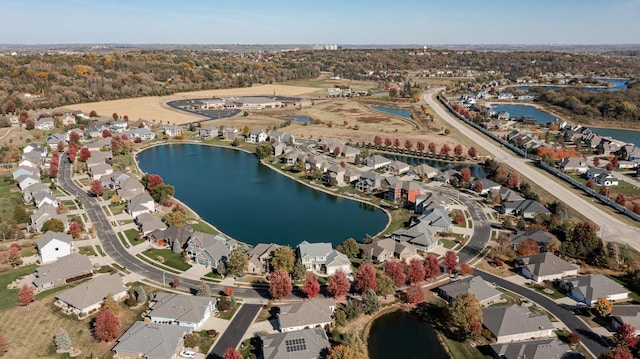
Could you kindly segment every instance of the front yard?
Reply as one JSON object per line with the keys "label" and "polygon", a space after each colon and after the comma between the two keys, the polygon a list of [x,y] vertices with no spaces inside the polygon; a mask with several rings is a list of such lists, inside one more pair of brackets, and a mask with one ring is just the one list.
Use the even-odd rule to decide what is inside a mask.
{"label": "front yard", "polygon": [[[166,266],[174,268],[180,271],[185,271],[192,267],[190,264],[186,263],[183,258],[181,253],[173,253],[171,249],[159,249],[153,248],[147,250],[143,252],[144,255],[155,261],[157,261]],[[158,261],[159,257],[161,257],[165,260],[162,261]]]}

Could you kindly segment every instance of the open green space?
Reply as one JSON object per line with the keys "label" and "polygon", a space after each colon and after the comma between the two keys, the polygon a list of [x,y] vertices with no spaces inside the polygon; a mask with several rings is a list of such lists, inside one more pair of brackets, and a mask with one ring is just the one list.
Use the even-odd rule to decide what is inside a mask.
{"label": "open green space", "polygon": [[7,289],[7,286],[13,282],[17,279],[26,275],[34,273],[36,268],[35,264],[30,265],[17,267],[0,274],[0,288],[2,288],[2,295],[0,295],[0,310],[17,306],[17,295],[19,290],[18,288],[12,289]]}

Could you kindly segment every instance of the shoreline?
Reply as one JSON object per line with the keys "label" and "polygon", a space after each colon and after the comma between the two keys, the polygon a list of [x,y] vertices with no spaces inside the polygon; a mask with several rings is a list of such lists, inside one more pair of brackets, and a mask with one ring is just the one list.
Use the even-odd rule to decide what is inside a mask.
{"label": "shoreline", "polygon": [[[347,196],[314,186],[299,180],[294,177],[267,164],[265,164],[263,160],[258,159],[260,164],[272,170],[293,180],[314,190],[320,191],[333,196],[343,198],[370,205],[384,212],[387,217],[387,222],[382,230],[373,236],[372,238],[379,236],[385,232],[392,222],[392,217],[388,210],[376,204],[360,199]],[[155,147],[176,144],[181,144],[202,145],[240,151],[250,154],[254,154],[254,153],[242,148],[222,146],[223,145],[212,144],[199,142],[179,141],[172,143],[163,141],[163,142],[151,144],[142,149],[136,150],[132,156],[137,169],[141,173],[146,173],[141,170],[138,162],[137,155],[143,151]],[[248,244],[238,240],[228,235],[206,220],[201,217],[200,214],[195,211],[190,207],[176,197],[172,197],[174,200],[182,205],[195,215],[196,219],[206,224],[227,238],[232,239],[245,244]]]}

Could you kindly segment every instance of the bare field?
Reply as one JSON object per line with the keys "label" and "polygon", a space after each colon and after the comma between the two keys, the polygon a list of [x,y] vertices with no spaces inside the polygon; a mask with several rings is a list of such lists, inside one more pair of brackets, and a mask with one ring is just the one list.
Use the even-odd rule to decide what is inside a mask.
{"label": "bare field", "polygon": [[110,116],[115,112],[122,116],[127,115],[130,120],[143,119],[160,123],[180,124],[199,120],[205,118],[170,108],[165,104],[170,101],[193,98],[203,98],[233,96],[267,95],[296,96],[304,96],[317,92],[318,88],[278,85],[263,85],[246,88],[240,88],[216,90],[208,90],[179,93],[167,96],[153,96],[88,103],[66,106],[64,110],[81,110],[86,113],[94,110],[101,116]]}

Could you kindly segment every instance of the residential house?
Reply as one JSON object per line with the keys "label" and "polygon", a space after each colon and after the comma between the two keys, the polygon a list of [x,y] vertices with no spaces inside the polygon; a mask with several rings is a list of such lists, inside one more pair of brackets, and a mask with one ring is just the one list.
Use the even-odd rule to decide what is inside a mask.
{"label": "residential house", "polygon": [[[325,138],[318,143],[319,147],[323,149],[323,152],[327,152],[334,155],[336,157],[340,155],[346,146],[346,144],[344,141],[334,138]],[[335,153],[337,149],[338,153]]]}
{"label": "residential house", "polygon": [[354,158],[362,152],[358,149],[354,147],[347,145],[342,148],[342,156],[346,158]]}
{"label": "residential house", "polygon": [[75,128],[70,130],[65,133],[65,141],[69,142],[71,140],[72,136],[73,133],[77,134],[79,140],[82,142],[84,141],[85,133],[86,132],[79,128]]}
{"label": "residential house", "polygon": [[37,183],[41,182],[39,174],[37,175],[27,175],[23,174],[16,178],[16,182],[21,190],[26,188],[36,183]]}
{"label": "residential house", "polygon": [[150,213],[146,212],[139,215],[135,218],[135,222],[138,226],[139,230],[146,236],[150,233],[156,230],[163,230],[167,228],[166,224],[162,220],[161,218]]}
{"label": "residential house", "polygon": [[291,134],[286,133],[281,131],[272,131],[269,135],[269,139],[279,143],[283,143],[289,145],[293,145],[295,142],[295,137]]}
{"label": "residential house", "polygon": [[77,123],[76,119],[76,115],[72,113],[67,113],[69,112],[65,113],[62,113],[64,114],[60,117],[59,117],[62,124],[62,126],[72,126],[76,124]]}
{"label": "residential house", "polygon": [[37,120],[34,125],[35,129],[46,131],[53,129],[55,126],[55,122],[54,118],[50,117],[44,117],[42,118]]}
{"label": "residential house", "polygon": [[584,358],[584,355],[576,352],[572,352],[568,344],[556,339],[542,339],[544,340],[523,341],[519,342],[501,343],[489,344],[496,358],[505,359],[575,359]]}
{"label": "residential house", "polygon": [[22,195],[25,202],[26,203],[28,203],[33,202],[35,194],[40,192],[45,193],[52,193],[50,188],[51,187],[42,183],[38,182],[33,184],[26,188],[22,190]]}
{"label": "residential house", "polygon": [[401,161],[395,160],[394,160],[390,162],[385,166],[384,167],[386,172],[396,175],[398,175],[406,173],[411,169],[410,165]]}
{"label": "residential house", "polygon": [[130,128],[140,128],[149,129],[153,128],[154,124],[151,122],[147,120],[140,119],[138,120],[133,122],[130,126]]}
{"label": "residential house", "polygon": [[144,192],[144,186],[138,181],[134,179],[129,177],[121,180],[117,188],[116,192],[122,200],[127,201],[132,198]]}
{"label": "residential house", "polygon": [[550,252],[541,253],[520,257],[516,260],[515,268],[520,270],[522,275],[526,278],[538,283],[545,281],[552,281],[556,279],[578,275],[579,266],[565,261]]}
{"label": "residential house", "polygon": [[279,306],[279,313],[277,319],[280,332],[290,332],[310,328],[324,328],[331,325],[332,321],[332,316],[335,310],[336,305],[334,299],[324,299],[318,298],[313,300]]}
{"label": "residential house", "polygon": [[436,230],[433,228],[426,222],[416,221],[409,228],[396,230],[391,235],[393,240],[400,242],[408,242],[420,250],[425,251],[430,251],[436,248],[440,243],[439,239],[435,236]]}
{"label": "residential house", "polygon": [[96,125],[90,126],[85,128],[84,133],[84,137],[87,138],[97,138],[102,137],[104,130],[108,130],[108,127],[102,124],[98,124],[100,125]]}
{"label": "residential house", "polygon": [[145,193],[141,193],[127,201],[127,212],[133,217],[137,217],[144,213],[153,213],[155,210],[154,200],[149,194]]}
{"label": "residential house", "polygon": [[172,246],[175,240],[179,242],[181,248],[185,248],[189,239],[194,232],[193,227],[189,225],[183,226],[172,226],[165,229],[158,229],[151,232],[147,235],[147,237],[151,243],[158,246],[162,246],[167,245]]}
{"label": "residential house", "polygon": [[431,179],[438,175],[440,171],[436,168],[433,167],[426,164],[421,164],[412,168],[409,172],[409,174],[412,174],[419,178],[423,180],[427,179]]}
{"label": "residential house", "polygon": [[371,168],[376,169],[382,168],[390,164],[391,162],[392,161],[387,158],[379,155],[374,155],[367,158],[363,161],[366,166]]}
{"label": "residential house", "polygon": [[112,166],[106,163],[99,163],[97,164],[92,166],[88,166],[87,173],[89,177],[95,180],[100,180],[104,177],[114,172]]}
{"label": "residential house", "polygon": [[125,133],[128,127],[128,122],[123,120],[117,120],[110,123],[109,130],[112,132],[120,134]]}
{"label": "residential house", "polygon": [[283,154],[288,150],[292,149],[284,143],[280,142],[273,142],[272,145],[273,155],[277,157]]}
{"label": "residential house", "polygon": [[381,239],[375,240],[371,243],[363,246],[364,255],[369,257],[374,261],[381,263],[397,258],[401,260],[408,261],[417,255],[417,249],[412,245],[406,242],[399,242],[390,238]]}
{"label": "residential house", "polygon": [[[47,155],[48,151],[46,147],[44,147],[39,144],[35,143],[31,143],[23,148],[23,157],[32,157],[38,159],[44,159]],[[32,155],[34,156],[29,156]]]}
{"label": "residential house", "polygon": [[140,141],[145,141],[152,140],[156,138],[156,134],[154,132],[147,128],[137,128],[127,131],[127,134],[129,138],[135,141],[135,140],[140,139]]}
{"label": "residential house", "polygon": [[109,295],[116,301],[124,299],[127,295],[127,288],[124,284],[119,274],[105,274],[94,278],[56,295],[57,303],[59,305],[67,311],[81,316],[85,316],[99,309],[102,305],[104,301]]}
{"label": "residential house", "polygon": [[500,189],[501,185],[493,181],[486,179],[479,179],[469,183],[468,188],[472,190],[477,191],[479,184],[481,187],[481,189],[479,193],[481,195],[485,195],[489,193],[491,191],[496,191]]}
{"label": "residential house", "polygon": [[162,132],[165,136],[172,137],[182,136],[183,132],[183,128],[180,126],[175,125],[171,125],[169,126],[165,126],[162,130]]}
{"label": "residential house", "polygon": [[512,190],[507,188],[502,187],[497,191],[492,191],[488,194],[488,198],[494,198],[499,197],[500,203],[505,202],[520,202],[526,200],[520,194]]}
{"label": "residential house", "polygon": [[55,261],[74,252],[74,248],[73,239],[71,235],[64,233],[49,231],[41,235],[36,241],[40,262],[44,264]]}
{"label": "residential house", "polygon": [[[84,146],[89,148],[91,152],[91,156],[86,160],[86,164],[89,168],[100,164],[104,164],[111,163],[113,159],[113,155],[110,150],[106,151],[102,151],[101,148],[105,148],[103,146],[98,148],[94,147]],[[95,141],[90,144],[95,144],[99,145],[101,141]],[[110,148],[110,143],[109,146]]]}
{"label": "residential house", "polygon": [[222,139],[228,141],[232,141],[236,139],[240,133],[240,132],[237,128],[226,127],[221,131]]}
{"label": "residential house", "polygon": [[589,168],[585,160],[581,157],[571,157],[565,158],[561,161],[560,160],[559,168],[565,172],[576,172],[582,174],[586,173]]}
{"label": "residential house", "polygon": [[205,323],[216,308],[216,302],[214,298],[173,293],[162,293],[157,294],[151,301],[150,311],[145,315],[154,323],[173,324],[195,330],[199,330]]}
{"label": "residential house", "polygon": [[582,302],[590,306],[594,304],[601,298],[605,298],[612,302],[624,301],[629,300],[630,291],[621,285],[609,278],[601,274],[594,274],[596,275],[583,276],[565,279],[559,285],[567,294],[578,302]]}
{"label": "residential house", "polygon": [[404,201],[408,203],[415,204],[417,197],[422,194],[422,187],[418,183],[411,181],[402,181],[401,184],[401,197]]}
{"label": "residential house", "polygon": [[214,235],[197,231],[195,231],[187,243],[186,252],[197,263],[212,268],[216,268],[220,262],[226,262],[229,256],[231,249],[227,244],[226,239],[218,235]]}
{"label": "residential house", "polygon": [[351,169],[347,168],[345,171],[343,181],[346,183],[353,184],[360,179],[360,174],[358,171]]}
{"label": "residential house", "polygon": [[603,168],[597,167],[593,167],[595,168],[590,168],[586,173],[587,179],[594,179],[602,175],[608,175],[612,174],[610,172]]}
{"label": "residential house", "polygon": [[441,182],[449,185],[454,178],[460,179],[460,172],[456,170],[451,169],[443,172],[439,172],[433,179],[434,181]]}
{"label": "residential house", "polygon": [[60,220],[63,224],[66,232],[69,228],[67,216],[64,214],[58,214],[56,207],[46,204],[45,204],[33,212],[34,213],[30,216],[31,222],[29,229],[35,231],[40,231],[45,222],[51,219],[56,219]]}
{"label": "residential house", "polygon": [[16,180],[21,176],[28,176],[36,178],[40,178],[40,171],[38,167],[20,166],[12,172],[12,176],[14,180]]}
{"label": "residential house", "polygon": [[247,272],[260,275],[270,271],[270,262],[276,249],[280,247],[279,245],[273,243],[269,244],[259,243],[248,251],[246,254],[248,258],[248,265]]}
{"label": "residential house", "polygon": [[532,314],[527,307],[512,304],[500,306],[488,307],[482,309],[483,319],[483,324],[492,334],[495,338],[497,343],[507,343],[517,341],[527,340],[533,338],[542,338],[555,336],[554,331],[555,329],[553,325],[545,314]]}
{"label": "residential house", "polygon": [[303,359],[310,359],[325,358],[331,346],[325,331],[321,328],[310,328],[301,330],[289,332],[260,335],[262,346],[262,357],[266,359],[290,358]]}
{"label": "residential house", "polygon": [[57,149],[57,145],[61,142],[66,142],[66,138],[64,134],[56,133],[50,135],[46,137],[46,142],[49,148],[52,149]]}
{"label": "residential house", "polygon": [[169,359],[177,359],[179,354],[184,348],[184,336],[192,331],[188,328],[174,325],[142,322],[138,320],[121,335],[113,349],[114,357],[121,358]]}
{"label": "residential house", "polygon": [[596,149],[600,155],[606,155],[613,154],[619,151],[620,150],[620,146],[618,143],[606,140],[600,142],[596,148]]}
{"label": "residential house", "polygon": [[611,312],[608,317],[610,321],[610,325],[612,330],[614,331],[624,324],[628,324],[636,328],[635,334],[636,336],[640,335],[640,305],[614,305]]}
{"label": "residential house", "polygon": [[331,244],[322,242],[318,243],[310,243],[306,241],[302,241],[297,247],[298,256],[307,270],[316,272],[330,276],[334,274],[336,271],[341,270],[347,274],[351,273],[351,264],[348,258],[343,254],[332,248]]}
{"label": "residential house", "polygon": [[383,180],[383,187],[386,187],[386,191],[383,199],[390,201],[398,203],[401,199],[402,182],[398,181],[396,177],[388,177]]}
{"label": "residential house", "polygon": [[307,171],[311,171],[316,170],[320,171],[322,173],[325,171],[328,166],[328,163],[323,155],[309,155],[305,160],[305,167]]}
{"label": "residential house", "polygon": [[552,214],[549,210],[537,201],[527,199],[527,200],[512,202],[502,202],[502,210],[505,214],[518,215],[522,216],[524,218],[534,218],[538,213],[547,214]]}
{"label": "residential house", "polygon": [[323,174],[322,179],[324,183],[328,185],[343,186],[345,185],[344,180],[345,169],[338,165],[330,165],[327,169]]}
{"label": "residential house", "polygon": [[450,231],[452,223],[451,219],[447,211],[442,209],[436,208],[431,209],[427,210],[420,216],[413,220],[413,223],[425,223],[432,228],[437,232],[441,232],[445,233]]}
{"label": "residential house", "polygon": [[608,174],[603,174],[596,177],[595,179],[595,183],[600,186],[608,186],[608,187],[612,186],[616,186],[619,184],[619,180],[610,173],[606,173]]}
{"label": "residential house", "polygon": [[370,171],[368,172],[362,173],[356,183],[355,188],[360,191],[370,194],[380,189],[381,187],[382,177],[380,174]]}
{"label": "residential house", "polygon": [[258,143],[266,141],[268,137],[267,133],[264,130],[260,129],[252,129],[249,133],[246,138],[246,142],[251,143]]}
{"label": "residential house", "polygon": [[510,115],[509,112],[505,111],[500,111],[497,116],[498,120],[503,121],[508,121],[510,119]]}
{"label": "residential house", "polygon": [[533,230],[529,231],[519,232],[512,238],[512,242],[514,251],[518,251],[519,247],[521,243],[528,239],[533,239],[538,245],[541,252],[546,252],[552,243],[557,240],[554,235],[548,232],[541,230]]}
{"label": "residential house", "polygon": [[485,280],[478,276],[471,276],[473,277],[466,278],[446,284],[437,288],[438,295],[442,298],[449,302],[451,302],[456,299],[459,295],[469,293],[475,295],[481,306],[488,306],[501,298],[502,293],[493,286],[489,285]]}
{"label": "residential house", "polygon": [[415,208],[414,213],[421,214],[428,210],[435,208],[438,208],[446,211],[453,202],[448,198],[431,192],[431,193],[415,196]]}
{"label": "residential house", "polygon": [[28,158],[29,159],[23,158],[22,160],[18,162],[18,167],[30,167],[35,169],[39,169],[42,162],[41,158],[34,159]]}
{"label": "residential house", "polygon": [[93,267],[91,262],[88,257],[77,253],[73,253],[60,258],[54,262],[40,266],[36,270],[35,276],[32,283],[39,290],[44,290],[63,285],[73,281],[92,276],[93,271]]}

